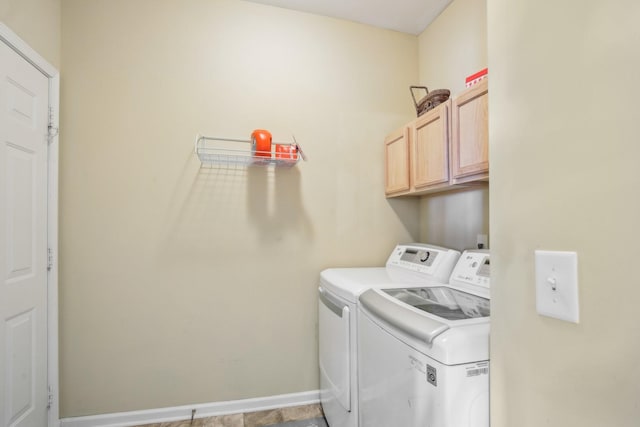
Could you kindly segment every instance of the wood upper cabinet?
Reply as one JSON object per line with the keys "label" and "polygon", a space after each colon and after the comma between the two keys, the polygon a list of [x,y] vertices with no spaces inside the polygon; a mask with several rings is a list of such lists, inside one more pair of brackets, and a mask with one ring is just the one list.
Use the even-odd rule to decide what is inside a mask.
{"label": "wood upper cabinet", "polygon": [[385,193],[388,195],[407,192],[410,188],[410,164],[409,160],[410,144],[409,128],[405,126],[390,134],[385,140]]}
{"label": "wood upper cabinet", "polygon": [[421,116],[417,119],[387,136],[385,140],[385,192],[388,197],[423,194],[449,186],[449,115],[450,103],[446,102]]}
{"label": "wood upper cabinet", "polygon": [[385,140],[385,190],[387,197],[404,196],[416,196],[439,192],[457,190],[475,185],[489,179],[488,134],[488,80],[484,79],[451,100],[444,102],[388,136]]}
{"label": "wood upper cabinet", "polygon": [[449,102],[445,102],[424,114],[414,121],[411,126],[411,167],[412,187],[416,190],[431,189],[448,185],[449,181]]}
{"label": "wood upper cabinet", "polygon": [[488,179],[489,175],[488,136],[488,80],[484,79],[459,95],[452,100],[451,166],[451,184],[455,184]]}

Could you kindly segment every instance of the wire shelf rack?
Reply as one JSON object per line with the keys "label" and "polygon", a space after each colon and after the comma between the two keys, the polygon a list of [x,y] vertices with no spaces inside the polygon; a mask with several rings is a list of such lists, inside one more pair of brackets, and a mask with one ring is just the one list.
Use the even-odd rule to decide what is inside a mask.
{"label": "wire shelf rack", "polygon": [[272,146],[280,146],[281,150],[271,151],[256,151],[253,147],[252,140],[212,137],[197,135],[195,143],[195,152],[202,164],[212,165],[214,164],[248,166],[266,166],[291,167],[295,165],[302,159],[306,161],[306,158],[295,138],[293,143],[287,143],[273,142]]}

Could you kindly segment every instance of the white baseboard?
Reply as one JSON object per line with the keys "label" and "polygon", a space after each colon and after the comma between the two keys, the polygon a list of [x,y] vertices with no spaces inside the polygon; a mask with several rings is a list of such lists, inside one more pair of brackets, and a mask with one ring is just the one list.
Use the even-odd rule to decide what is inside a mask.
{"label": "white baseboard", "polygon": [[302,405],[319,403],[319,390],[305,392],[231,401],[189,405],[174,407],[135,411],[90,416],[67,418],[61,419],[60,427],[123,427],[154,423],[169,422],[190,419],[192,410],[196,409],[195,418],[200,418],[257,411]]}

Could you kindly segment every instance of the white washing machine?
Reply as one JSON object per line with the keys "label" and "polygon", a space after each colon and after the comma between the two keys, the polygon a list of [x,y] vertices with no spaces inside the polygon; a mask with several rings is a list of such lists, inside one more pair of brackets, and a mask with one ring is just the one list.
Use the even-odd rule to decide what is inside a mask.
{"label": "white washing machine", "polygon": [[325,416],[330,427],[358,427],[358,396],[357,337],[358,333],[357,318],[358,295],[371,288],[392,288],[433,284],[446,282],[461,253],[456,251],[434,246],[421,244],[397,245],[389,257],[385,267],[375,268],[335,268],[323,270],[320,276],[319,297],[319,355],[321,402]]}
{"label": "white washing machine", "polygon": [[447,285],[373,289],[365,291],[359,298],[358,317],[359,427],[489,427],[489,402],[490,262],[488,251],[465,251],[459,259]]}

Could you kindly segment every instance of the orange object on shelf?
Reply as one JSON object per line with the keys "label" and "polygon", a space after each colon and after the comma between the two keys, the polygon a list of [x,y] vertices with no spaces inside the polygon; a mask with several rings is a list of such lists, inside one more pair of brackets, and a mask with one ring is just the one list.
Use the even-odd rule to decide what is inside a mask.
{"label": "orange object on shelf", "polygon": [[256,129],[251,133],[252,141],[253,155],[256,157],[271,157],[271,150],[272,136],[270,132],[266,130],[260,129]]}
{"label": "orange object on shelf", "polygon": [[275,144],[275,158],[278,159],[290,160],[294,161],[298,159],[298,146],[295,144]]}

